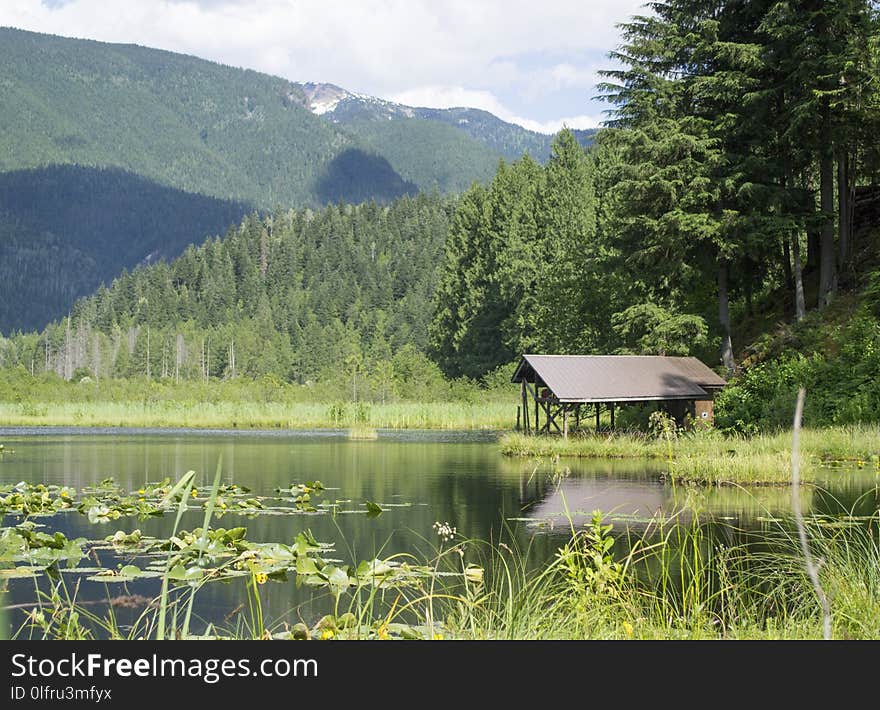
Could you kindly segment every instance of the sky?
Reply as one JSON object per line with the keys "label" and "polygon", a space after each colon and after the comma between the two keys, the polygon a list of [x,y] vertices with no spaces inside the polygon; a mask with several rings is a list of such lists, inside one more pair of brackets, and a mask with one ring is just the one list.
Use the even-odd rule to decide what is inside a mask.
{"label": "sky", "polygon": [[486,109],[505,120],[550,134],[563,126],[589,129],[603,120],[607,105],[595,99],[599,70],[613,66],[607,55],[620,44],[617,24],[642,11],[643,0],[305,0],[21,0],[0,0],[0,26],[113,42],[132,43],[193,55],[233,66],[248,68],[301,82],[329,82],[354,91],[409,105],[441,108],[463,106]]}

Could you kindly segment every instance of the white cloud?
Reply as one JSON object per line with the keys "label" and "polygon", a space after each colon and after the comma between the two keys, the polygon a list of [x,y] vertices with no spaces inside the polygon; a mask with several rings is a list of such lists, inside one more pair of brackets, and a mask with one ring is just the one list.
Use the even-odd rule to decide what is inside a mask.
{"label": "white cloud", "polygon": [[565,127],[572,129],[588,129],[597,128],[603,119],[601,118],[589,115],[576,115],[578,116],[565,117],[548,121],[542,122],[525,119],[518,119],[514,117],[506,120],[521,125],[526,128],[541,133],[553,134]]}
{"label": "white cloud", "polygon": [[[619,43],[615,25],[640,9],[642,0],[557,0],[536,5],[530,0],[221,0],[67,0],[1,0],[0,25],[113,42],[130,42],[191,54],[227,64],[252,68],[301,81],[329,81],[350,89],[385,97],[398,96],[422,87],[466,87],[465,91],[503,96],[505,105],[517,104],[516,112],[543,116],[575,113],[588,106],[596,67],[582,65],[589,53],[594,61]],[[583,87],[583,104],[554,103],[554,91]],[[535,57],[551,57],[549,66],[533,66]],[[583,115],[568,121],[589,120]],[[526,55],[532,62],[518,60]]]}

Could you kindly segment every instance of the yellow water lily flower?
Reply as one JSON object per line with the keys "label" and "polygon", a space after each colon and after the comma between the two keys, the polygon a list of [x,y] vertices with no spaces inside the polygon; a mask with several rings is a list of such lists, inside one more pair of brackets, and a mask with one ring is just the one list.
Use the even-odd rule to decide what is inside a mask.
{"label": "yellow water lily flower", "polygon": [[262,585],[263,584],[268,580],[268,578],[267,574],[263,573],[259,573],[255,575],[255,579],[257,583]]}

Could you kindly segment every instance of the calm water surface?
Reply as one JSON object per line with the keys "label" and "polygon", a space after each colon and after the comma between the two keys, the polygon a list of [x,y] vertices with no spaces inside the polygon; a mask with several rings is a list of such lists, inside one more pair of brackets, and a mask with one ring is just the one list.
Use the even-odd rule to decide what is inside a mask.
{"label": "calm water surface", "polygon": [[[249,486],[256,495],[271,495],[274,488],[318,479],[328,488],[322,500],[340,500],[340,510],[362,511],[366,500],[378,502],[385,512],[374,520],[360,514],[246,517],[228,513],[214,524],[222,527],[247,526],[249,540],[291,542],[302,529],[309,529],[318,540],[336,543],[335,557],[347,563],[409,551],[424,561],[436,547],[437,539],[432,527],[435,522],[449,522],[462,536],[486,540],[515,540],[535,565],[548,561],[573,524],[581,527],[596,508],[608,512],[616,531],[643,531],[653,515],[673,516],[684,507],[741,529],[759,529],[770,518],[790,512],[790,490],[783,488],[678,488],[659,482],[662,464],[633,461],[568,461],[556,467],[501,456],[493,433],[380,431],[378,441],[351,441],[342,431],[272,432],[0,428],[0,441],[16,452],[0,457],[0,483],[41,482],[83,487],[111,476],[126,489],[138,490],[143,484],[195,470],[207,485],[222,455],[224,481]],[[820,490],[805,490],[801,498],[806,509],[819,513],[872,513],[878,509],[875,474],[835,470]],[[268,619],[311,622],[327,608],[328,600],[293,582],[267,584],[264,593]],[[102,525],[89,523],[83,515],[65,514],[42,520],[71,537],[101,538],[119,529],[166,537],[173,526],[173,516],[146,520],[124,518]],[[242,600],[240,584],[210,584],[198,594],[201,619],[219,621]],[[33,581],[11,580],[6,603],[21,604],[34,599]],[[82,581],[80,599],[107,598],[105,584]],[[156,579],[130,583],[128,592],[153,596],[159,591]],[[181,525],[187,529],[200,525],[203,512],[196,508]]]}

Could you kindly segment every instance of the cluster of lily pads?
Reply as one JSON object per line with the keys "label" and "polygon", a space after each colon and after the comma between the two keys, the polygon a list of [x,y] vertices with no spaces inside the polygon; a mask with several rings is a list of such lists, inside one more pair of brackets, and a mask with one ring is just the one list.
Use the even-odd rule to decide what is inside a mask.
{"label": "cluster of lily pads", "polygon": [[[121,530],[97,539],[68,539],[61,531],[49,531],[43,519],[61,513],[82,515],[95,525],[127,517],[146,519],[189,508],[204,508],[207,522],[231,512],[241,515],[306,515],[361,512],[372,518],[383,513],[382,507],[368,500],[353,510],[349,500],[320,501],[326,489],[319,480],[274,489],[274,496],[257,496],[247,487],[232,483],[216,485],[206,494],[193,487],[181,487],[166,479],[128,492],[109,478],[78,490],[73,487],[25,483],[0,486],[0,520],[12,518],[15,524],[0,527],[0,579],[74,575],[92,582],[117,584],[162,577],[173,586],[195,590],[211,581],[244,578],[255,587],[268,581],[295,580],[296,584],[325,589],[335,598],[355,590],[401,590],[418,587],[439,576],[455,574],[400,559],[376,559],[349,566],[332,557],[333,545],[317,541],[309,531],[300,532],[291,543],[248,541],[246,527],[213,527],[178,530],[165,539],[145,535],[138,529],[128,532]],[[344,615],[323,617],[311,630],[301,624],[274,635],[278,638],[340,638],[348,636],[385,638],[417,636],[424,639],[423,633],[405,624],[379,623],[367,628]],[[469,567],[459,575],[473,582],[482,577],[481,569]],[[100,557],[114,559],[116,566],[100,566]]]}
{"label": "cluster of lily pads", "polygon": [[[177,509],[181,503],[182,492],[174,487],[170,479],[147,484],[135,492],[127,492],[110,477],[97,484],[85,487],[79,493],[74,487],[21,482],[14,484],[0,485],[0,516],[9,514],[28,516],[51,515],[68,510],[74,510],[87,516],[90,522],[97,523],[135,516],[141,519],[162,515]],[[276,496],[256,496],[246,487],[234,483],[219,485],[215,495],[208,493],[201,495],[196,487],[191,488],[189,504],[207,508],[210,503],[213,507],[213,518],[229,513],[248,515],[287,515],[300,513],[359,512],[374,517],[382,513],[382,508],[371,501],[364,501],[364,509],[352,510],[348,509],[340,510],[340,506],[351,501],[317,502],[317,498],[326,489],[320,481],[311,481],[301,484],[295,483],[286,488],[275,488]]]}

